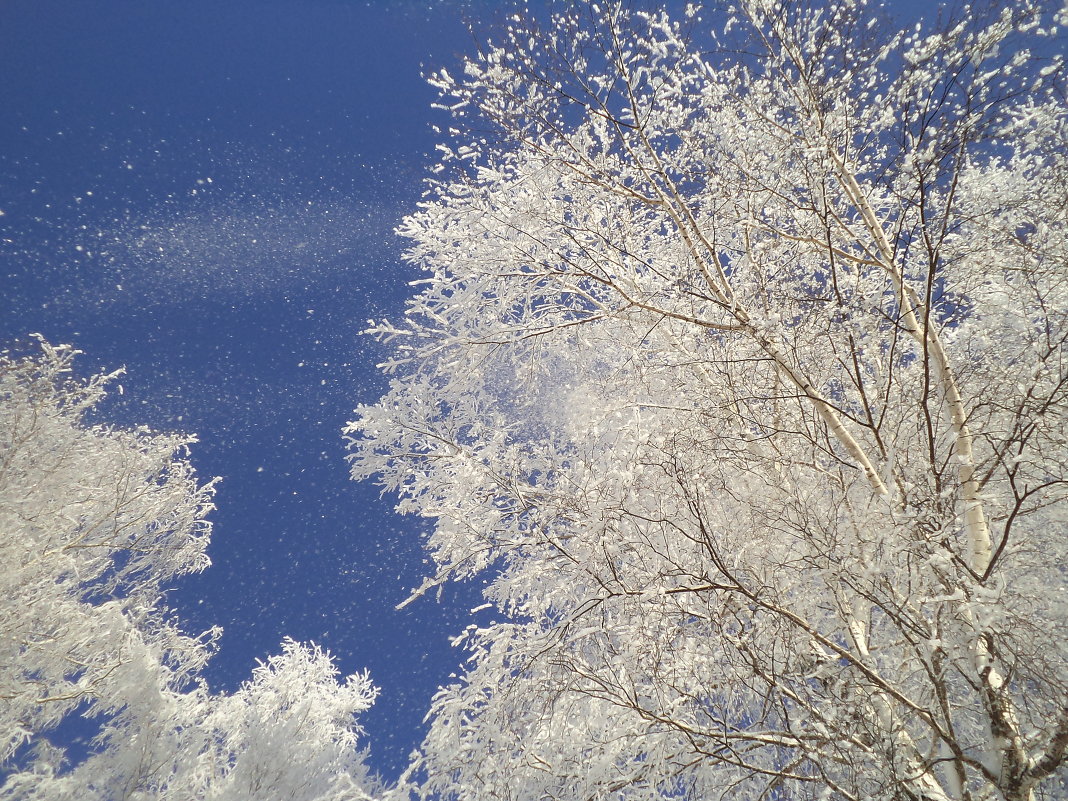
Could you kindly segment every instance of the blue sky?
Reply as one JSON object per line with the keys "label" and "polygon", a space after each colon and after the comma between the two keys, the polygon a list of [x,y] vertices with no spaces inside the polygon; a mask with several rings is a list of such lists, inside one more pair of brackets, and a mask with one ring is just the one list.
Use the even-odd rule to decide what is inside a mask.
{"label": "blue sky", "polygon": [[393,608],[424,575],[423,524],[393,515],[392,500],[348,480],[341,430],[357,403],[374,401],[383,388],[376,344],[357,335],[366,319],[399,314],[415,272],[401,264],[393,227],[418,200],[437,139],[430,126],[445,123],[420,72],[425,67],[449,66],[474,47],[463,20],[493,21],[505,6],[492,0],[365,2],[341,0],[5,0],[0,9],[0,314],[0,342],[7,344],[32,332],[84,349],[82,371],[125,366],[122,396],[114,392],[102,414],[111,422],[198,433],[193,459],[203,477],[221,476],[209,571],[178,583],[170,600],[192,633],[220,623],[225,629],[220,652],[207,673],[215,688],[234,689],[285,636],[315,641],[332,650],[346,673],[369,667],[383,694],[366,719],[373,767],[393,779],[418,741],[430,695],[455,671],[461,655],[447,645],[480,601],[478,587],[446,587],[440,604],[429,597],[398,612]]}
{"label": "blue sky", "polygon": [[0,339],[6,344],[33,331],[83,349],[82,370],[125,367],[122,396],[113,393],[104,412],[107,420],[199,434],[192,456],[202,477],[220,476],[210,570],[180,582],[170,599],[191,632],[224,625],[222,648],[207,674],[217,688],[233,689],[286,635],[328,646],[347,673],[368,667],[383,693],[366,720],[377,768],[394,777],[415,743],[430,695],[456,669],[457,654],[448,644],[478,591],[448,588],[440,605],[429,599],[397,613],[393,608],[424,575],[419,523],[392,514],[392,501],[348,480],[341,430],[357,402],[372,402],[382,389],[375,344],[357,335],[367,318],[399,313],[414,273],[401,265],[392,228],[418,198],[434,146],[432,92],[420,75],[422,65],[447,65],[471,45],[463,18],[496,14],[494,3],[362,3],[337,0],[107,0],[6,0],[0,14],[0,305]]}

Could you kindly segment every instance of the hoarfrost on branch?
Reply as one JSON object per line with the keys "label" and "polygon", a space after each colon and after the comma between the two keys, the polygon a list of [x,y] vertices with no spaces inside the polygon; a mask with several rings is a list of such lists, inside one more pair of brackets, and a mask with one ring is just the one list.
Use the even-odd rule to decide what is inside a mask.
{"label": "hoarfrost on branch", "polygon": [[458,76],[441,72],[436,81],[456,123],[432,196],[400,227],[426,276],[402,323],[372,326],[393,343],[391,391],[351,424],[354,477],[374,477],[400,496],[400,510],[432,518],[436,572],[422,587],[486,572],[499,621],[467,632],[467,673],[439,693],[415,774],[423,790],[450,798],[1011,799],[1055,798],[1064,793],[1068,731],[1065,595],[1068,284],[1068,130],[1058,32],[1031,3],[947,22],[934,32],[891,33],[864,4],[750,1],[725,20],[575,4],[539,28],[520,16]]}

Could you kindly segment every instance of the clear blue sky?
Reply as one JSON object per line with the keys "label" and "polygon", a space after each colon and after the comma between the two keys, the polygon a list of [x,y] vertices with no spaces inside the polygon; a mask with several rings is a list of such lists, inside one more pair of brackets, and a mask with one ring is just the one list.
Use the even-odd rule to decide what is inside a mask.
{"label": "clear blue sky", "polygon": [[420,73],[423,66],[447,66],[473,47],[463,20],[492,21],[504,6],[492,0],[365,2],[346,0],[3,0],[0,11],[0,344],[37,332],[83,349],[82,370],[126,366],[122,395],[113,394],[103,414],[110,421],[199,434],[193,457],[202,477],[221,476],[209,571],[180,582],[170,599],[191,632],[224,625],[223,645],[208,674],[216,689],[233,689],[286,635],[328,646],[346,673],[368,667],[383,693],[366,720],[374,767],[394,779],[418,740],[429,698],[461,658],[448,644],[479,600],[478,587],[447,588],[440,605],[431,598],[394,611],[424,574],[420,523],[392,515],[392,500],[348,480],[340,431],[356,403],[374,401],[382,389],[375,344],[357,336],[366,318],[399,315],[413,273],[401,265],[392,227],[418,200],[436,141],[430,123],[445,123]]}

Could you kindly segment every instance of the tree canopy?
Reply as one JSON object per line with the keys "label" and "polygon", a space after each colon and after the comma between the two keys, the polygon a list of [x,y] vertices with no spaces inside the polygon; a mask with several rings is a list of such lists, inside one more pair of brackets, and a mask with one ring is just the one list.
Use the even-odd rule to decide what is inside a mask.
{"label": "tree canopy", "polygon": [[1023,799],[1062,794],[1068,736],[1064,594],[1068,297],[1068,129],[1056,24],[1028,2],[947,20],[937,30],[893,32],[864,4],[746,1],[725,15],[691,6],[681,19],[606,2],[565,9],[540,26],[518,16],[456,76],[442,70],[434,80],[455,120],[430,197],[400,228],[425,277],[402,322],[374,323],[370,331],[393,343],[391,391],[351,424],[355,478],[374,477],[400,495],[400,509],[435,521],[429,546],[439,569],[416,594],[448,580],[487,572],[497,621],[465,632],[470,661],[461,681],[439,692],[419,765],[424,791],[450,798]]}

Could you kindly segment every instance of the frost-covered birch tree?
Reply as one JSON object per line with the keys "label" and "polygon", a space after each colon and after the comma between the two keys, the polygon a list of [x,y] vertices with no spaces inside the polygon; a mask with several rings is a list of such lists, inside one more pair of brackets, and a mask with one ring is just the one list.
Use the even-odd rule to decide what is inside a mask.
{"label": "frost-covered birch tree", "polygon": [[400,227],[424,276],[403,322],[372,322],[371,332],[391,342],[392,389],[352,423],[353,473],[399,493],[400,509],[434,521],[429,547],[438,569],[415,595],[448,581],[485,573],[494,622],[473,626],[457,639],[471,651],[464,676],[435,697],[430,731],[414,769],[422,792],[463,799],[1028,799],[1065,797],[1068,695],[1065,567],[1068,403],[1068,123],[1061,56],[1068,11],[1022,1],[897,33],[862,3],[743,0],[723,14],[692,7],[678,19],[613,3],[567,4],[542,26],[518,16],[456,76],[442,71],[433,79],[454,119],[427,202]]}
{"label": "frost-covered birch tree", "polygon": [[[270,657],[235,694],[212,694],[200,676],[219,630],[195,638],[183,633],[162,600],[170,579],[206,567],[214,483],[199,483],[187,455],[191,437],[89,424],[85,419],[117,374],[102,374],[83,381],[71,377],[74,350],[40,341],[40,354],[23,357],[0,353],[0,758],[0,799],[87,801],[226,799],[256,801],[354,801],[368,799],[377,786],[364,765],[355,716],[370,706],[377,692],[365,674],[341,680],[330,656],[317,647],[286,640],[281,655]],[[56,727],[75,714],[96,720],[99,731],[87,754],[71,755],[68,736],[51,737]]]}

